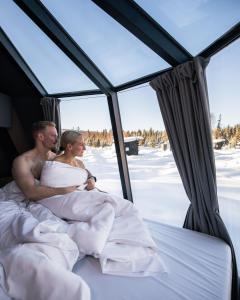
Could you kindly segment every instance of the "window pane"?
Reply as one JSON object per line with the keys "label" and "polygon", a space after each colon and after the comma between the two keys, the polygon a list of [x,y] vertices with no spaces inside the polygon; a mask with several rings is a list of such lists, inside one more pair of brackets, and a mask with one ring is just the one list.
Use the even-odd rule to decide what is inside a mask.
{"label": "window pane", "polygon": [[[127,157],[134,202],[144,217],[153,220],[182,227],[184,221],[189,202],[186,195],[169,145],[162,119],[155,91],[147,84],[127,90],[118,94],[121,115],[125,138],[125,148],[128,153]],[[136,142],[133,138],[137,136],[139,142],[138,155],[129,155],[134,154]]]}
{"label": "window pane", "polygon": [[42,2],[73,38],[108,78],[115,85],[123,83],[128,81],[163,69],[169,67],[169,65],[117,22],[113,19],[90,0],[80,0],[58,1],[42,0]]}
{"label": "window pane", "polygon": [[70,129],[81,130],[83,131],[87,148],[82,159],[87,169],[91,171],[93,175],[97,177],[97,187],[101,190],[117,194],[122,197],[122,191],[116,153],[111,130],[111,125],[107,101],[105,96],[91,96],[87,97],[62,98],[60,107],[61,111],[62,130]]}
{"label": "window pane", "polygon": [[239,237],[240,227],[240,119],[239,115],[240,109],[239,95],[240,57],[240,42],[239,38],[236,42],[227,47],[217,54],[213,56],[207,69],[207,73],[210,107],[212,114],[212,123],[215,153],[217,180],[217,186],[220,211],[222,217],[226,225],[235,247],[238,265],[240,269],[240,241]]}
{"label": "window pane", "polygon": [[240,21],[240,0],[210,0],[212,1],[204,0],[198,0],[194,1],[190,0],[184,0],[180,1],[176,0],[171,0],[167,1],[163,0],[135,0],[135,1],[182,45],[191,53],[195,56],[197,54],[222,35],[233,26]]}
{"label": "window pane", "polygon": [[1,0],[0,3],[0,25],[8,36],[14,45],[48,92],[53,93],[84,90],[96,89],[96,87],[78,68],[27,16],[20,9],[13,1]]}

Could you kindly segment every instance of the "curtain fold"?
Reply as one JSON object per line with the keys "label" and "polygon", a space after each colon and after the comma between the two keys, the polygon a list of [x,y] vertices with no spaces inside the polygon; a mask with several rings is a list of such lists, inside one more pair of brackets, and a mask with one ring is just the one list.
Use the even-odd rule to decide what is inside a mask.
{"label": "curtain fold", "polygon": [[191,61],[182,64],[152,80],[150,84],[157,94],[159,104],[173,154],[179,172],[187,195],[191,203],[188,210],[183,227],[193,230],[201,232],[221,238],[231,246],[233,265],[232,300],[238,299],[238,275],[235,254],[231,239],[225,226],[220,216],[217,195],[216,176],[215,163],[211,137],[210,114],[205,69],[209,61],[197,56]]}
{"label": "curtain fold", "polygon": [[[56,124],[56,128],[60,137],[61,133],[61,125],[60,106],[60,99],[51,97],[45,97],[41,99],[40,103],[42,107],[43,111],[44,119],[47,121],[51,121],[55,123]],[[59,139],[58,141],[58,149],[59,147]]]}

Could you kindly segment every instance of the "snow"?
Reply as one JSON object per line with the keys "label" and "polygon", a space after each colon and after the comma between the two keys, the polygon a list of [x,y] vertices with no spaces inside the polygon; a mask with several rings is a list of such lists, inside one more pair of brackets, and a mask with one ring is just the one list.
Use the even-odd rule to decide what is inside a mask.
{"label": "snow", "polygon": [[219,138],[217,139],[213,139],[212,141],[213,143],[224,142],[227,140],[225,139]]}
{"label": "snow", "polygon": [[138,136],[134,137],[136,136],[132,136],[130,137],[124,137],[124,142],[129,142],[143,140],[143,137]]}
{"label": "snow", "polygon": [[[158,221],[168,224],[182,227],[189,204],[189,201],[184,190],[177,168],[170,150],[164,151],[154,148],[144,147],[139,147],[139,156],[127,156],[134,202],[143,217],[149,219]],[[240,270],[240,241],[239,237],[240,227],[240,149],[227,149],[225,150],[215,150],[215,155],[217,175],[217,180],[218,196],[221,215],[226,225],[234,244],[237,258]],[[114,146],[103,148],[92,148],[88,147],[83,159],[86,166],[97,178],[97,185],[100,189],[123,196],[122,195],[121,186],[115,150]]]}

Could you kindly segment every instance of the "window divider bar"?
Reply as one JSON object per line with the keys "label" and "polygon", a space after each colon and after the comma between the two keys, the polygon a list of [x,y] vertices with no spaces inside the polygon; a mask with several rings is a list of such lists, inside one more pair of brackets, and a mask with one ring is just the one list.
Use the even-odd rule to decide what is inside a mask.
{"label": "window divider bar", "polygon": [[118,164],[121,182],[123,194],[123,197],[133,202],[133,200],[131,186],[129,173],[127,160],[125,150],[123,133],[119,106],[117,94],[116,92],[112,92],[107,98],[109,109],[112,127],[115,146]]}

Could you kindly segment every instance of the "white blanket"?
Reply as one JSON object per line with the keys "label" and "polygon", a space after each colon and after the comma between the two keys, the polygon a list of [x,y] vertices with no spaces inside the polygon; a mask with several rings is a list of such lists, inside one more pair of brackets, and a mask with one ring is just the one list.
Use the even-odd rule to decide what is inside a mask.
{"label": "white blanket", "polygon": [[73,266],[76,262],[79,256],[79,252],[77,246],[67,233],[68,224],[55,216],[46,208],[39,204],[33,203],[26,208],[25,203],[21,202],[23,195],[17,187],[14,181],[0,190],[0,284],[8,295],[14,299],[23,300],[52,300],[69,299],[90,300],[90,291],[88,285],[78,276],[71,272]]}
{"label": "white blanket", "polygon": [[74,167],[67,164],[55,161],[46,161],[42,169],[40,183],[45,186],[55,187],[59,187],[78,186],[79,191],[80,190],[84,190],[86,186],[87,176],[88,178],[88,172],[84,169],[78,167]]}
{"label": "white blanket", "polygon": [[[75,241],[78,246],[80,253],[91,255],[99,258],[103,273],[131,276],[147,276],[166,271],[165,267],[156,252],[156,245],[152,239],[138,214],[138,212],[132,203],[115,195],[100,192],[96,190],[90,191],[78,191],[65,195],[56,196],[44,199],[39,202],[50,209],[56,216],[66,219],[71,222],[68,229],[69,236]],[[54,186],[60,186],[63,182],[64,173],[67,178],[68,185],[78,184],[83,185],[86,179],[83,174],[85,170],[62,163],[61,162],[48,162],[44,165],[40,183],[52,183],[54,180]]]}
{"label": "white blanket", "polygon": [[[155,252],[155,244],[143,224],[135,208],[130,202],[115,196],[95,191],[79,191],[63,196],[52,197],[41,201],[43,205],[36,203],[27,204],[23,202],[24,196],[15,183],[12,182],[0,190],[0,284],[10,297],[20,300],[59,300],[63,299],[80,300],[90,300],[90,290],[87,284],[78,276],[71,272],[74,264],[87,253],[99,258],[103,272],[120,275],[137,276],[152,275],[156,272],[165,272],[162,262]],[[78,186],[84,183],[83,169],[81,180],[77,182]],[[67,222],[53,214],[51,210],[60,217],[72,220]]]}

